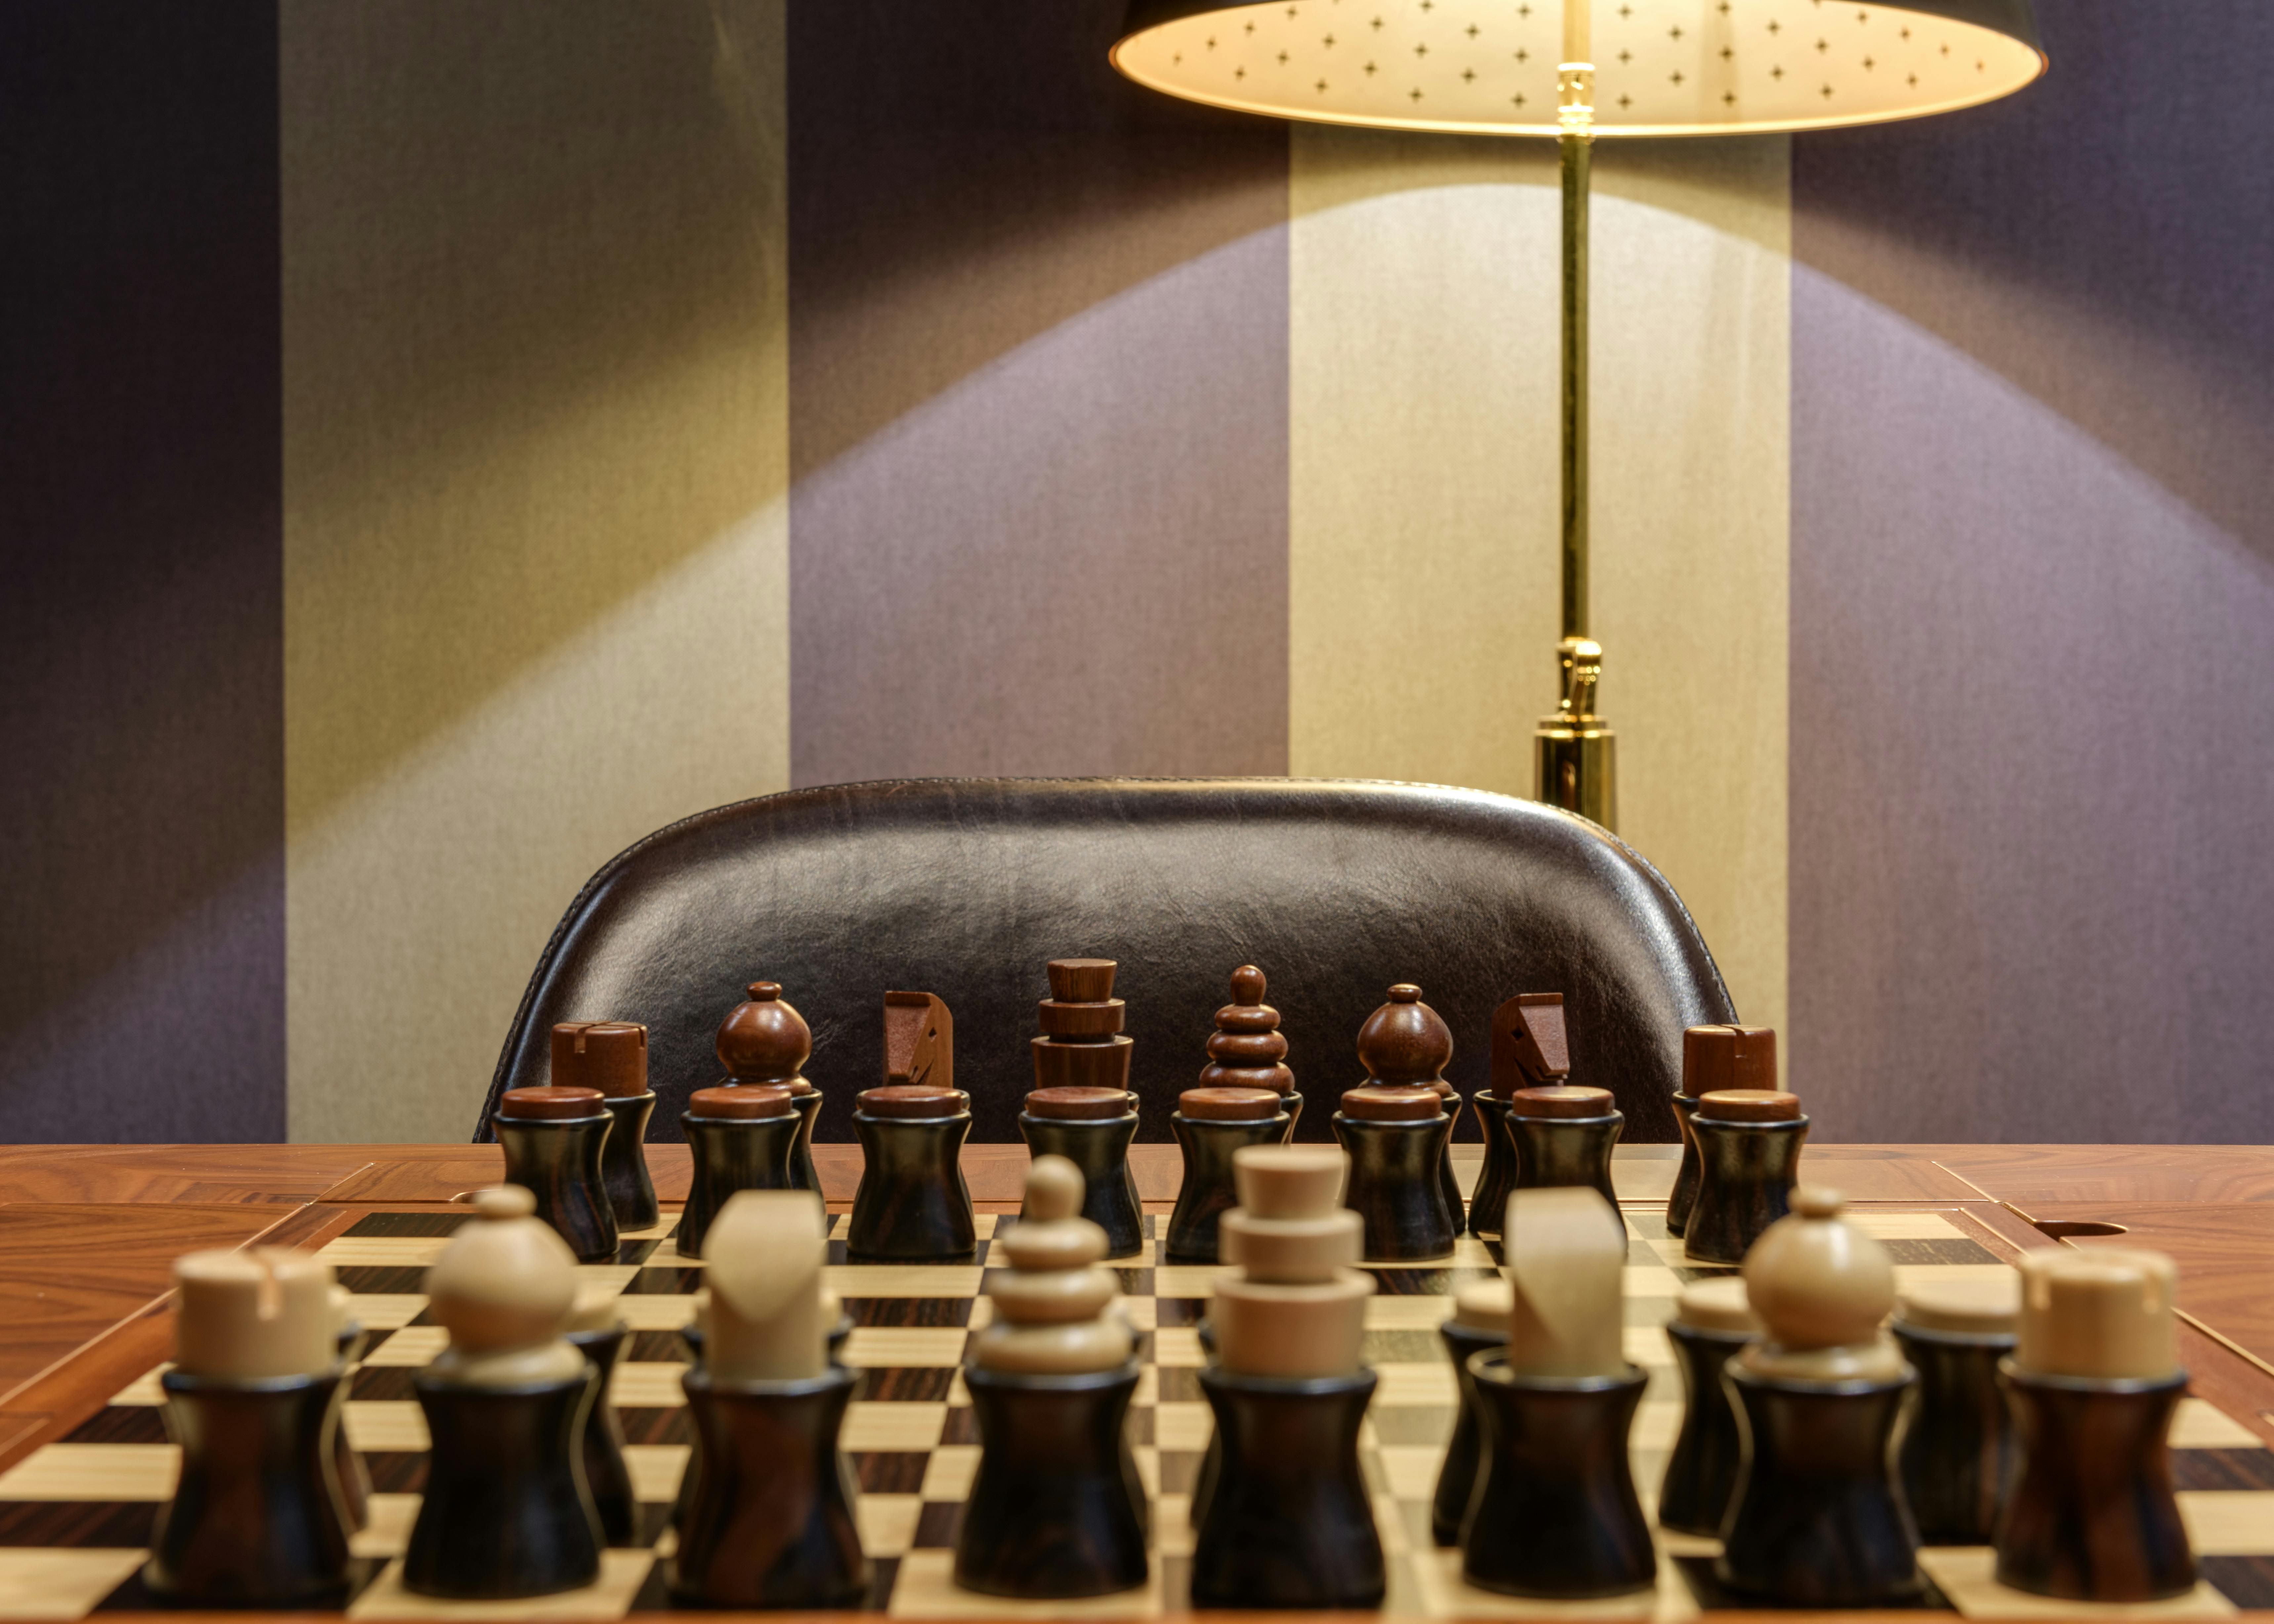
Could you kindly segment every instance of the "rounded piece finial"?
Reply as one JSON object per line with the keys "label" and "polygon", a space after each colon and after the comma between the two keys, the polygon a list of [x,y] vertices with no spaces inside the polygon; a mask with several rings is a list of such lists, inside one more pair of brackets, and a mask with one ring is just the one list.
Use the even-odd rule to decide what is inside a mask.
{"label": "rounded piece finial", "polygon": [[749,984],[746,989],[749,1002],[771,1002],[779,1000],[781,991],[780,984],[762,981]]}
{"label": "rounded piece finial", "polygon": [[1367,1019],[1358,1034],[1357,1049],[1370,1083],[1437,1086],[1442,1084],[1442,1071],[1455,1052],[1451,1030],[1435,1011],[1420,1000],[1420,988],[1408,982],[1390,987],[1389,1002],[1378,1007]]}
{"label": "rounded piece finial", "polygon": [[532,1191],[519,1184],[505,1184],[476,1192],[472,1203],[477,1215],[484,1220],[502,1221],[531,1217],[536,1210],[536,1199]]}
{"label": "rounded piece finial", "polygon": [[1419,1004],[1421,996],[1421,989],[1417,985],[1410,983],[1398,983],[1388,989],[1388,996],[1390,1003],[1405,1004]]}
{"label": "rounded piece finial", "polygon": [[1264,972],[1256,965],[1247,964],[1238,967],[1231,974],[1231,989],[1236,1004],[1251,1006],[1261,1004],[1267,990],[1267,980]]}
{"label": "rounded piece finial", "polygon": [[782,998],[779,983],[759,981],[748,986],[748,1000],[732,1009],[717,1033],[715,1049],[719,1060],[736,1082],[791,1084],[796,1079],[813,1047],[809,1027],[794,1006]]}
{"label": "rounded piece finial", "polygon": [[1845,1199],[1843,1192],[1828,1186],[1808,1184],[1795,1187],[1791,1192],[1789,1202],[1791,1211],[1807,1219],[1829,1219],[1837,1217],[1844,1211]]}
{"label": "rounded piece finial", "polygon": [[1073,1217],[1081,1210],[1087,1183],[1076,1164],[1062,1155],[1046,1154],[1035,1158],[1027,1177],[1025,1211],[1028,1222],[1046,1222]]}

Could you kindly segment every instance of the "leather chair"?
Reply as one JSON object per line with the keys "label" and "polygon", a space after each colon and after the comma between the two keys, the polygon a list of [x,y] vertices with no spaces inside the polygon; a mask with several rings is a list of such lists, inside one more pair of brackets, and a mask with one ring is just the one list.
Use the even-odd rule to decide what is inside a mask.
{"label": "leather chair", "polygon": [[1448,1076],[1465,1096],[1488,1082],[1487,1023],[1495,1006],[1517,991],[1563,993],[1574,1081],[1611,1087],[1626,1116],[1628,1140],[1674,1141],[1683,1028],[1736,1019],[1725,986],[1694,924],[1667,881],[1630,849],[1595,824],[1539,804],[1476,791],[1350,779],[938,779],[835,786],[788,792],[707,811],[657,831],[606,864],[576,898],[543,953],[507,1039],[477,1139],[501,1090],[546,1080],[550,1026],[573,1019],[637,1020],[649,1026],[655,1140],[677,1140],[687,1094],[720,1079],[713,1034],[752,980],[778,981],[815,1034],[807,1075],[825,1095],[816,1139],[849,1142],[852,1096],[882,1079],[882,994],[900,989],[939,994],[954,1015],[954,1081],[972,1095],[975,1140],[1014,1142],[1049,958],[1117,959],[1146,1139],[1166,1139],[1178,1093],[1193,1084],[1232,968],[1249,961],[1264,968],[1306,1106],[1300,1137],[1325,1139],[1339,1093],[1363,1080],[1354,1035],[1393,981],[1417,981],[1457,1040]]}

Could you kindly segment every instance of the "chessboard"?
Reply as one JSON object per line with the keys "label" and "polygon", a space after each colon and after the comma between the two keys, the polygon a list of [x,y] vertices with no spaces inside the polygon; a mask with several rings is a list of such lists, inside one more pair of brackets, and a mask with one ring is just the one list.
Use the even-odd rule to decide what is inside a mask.
{"label": "chessboard", "polygon": [[[982,1214],[978,1257],[968,1265],[902,1266],[847,1263],[839,1217],[828,1277],[855,1325],[842,1357],[862,1374],[841,1439],[860,1482],[859,1523],[875,1574],[868,1609],[902,1618],[1145,1618],[1186,1612],[1189,1498],[1210,1432],[1198,1330],[1216,1269],[1159,1263],[1149,1216],[1145,1251],[1118,1267],[1145,1365],[1129,1428],[1152,1507],[1152,1575],[1144,1589],[1082,1602],[1020,1605],[959,1591],[949,1575],[962,1501],[977,1467],[978,1439],[960,1372],[969,1334],[988,1323],[986,1248],[1001,1219]],[[345,1407],[345,1424],[374,1485],[369,1523],[354,1542],[363,1575],[346,1615],[365,1619],[606,1620],[665,1608],[669,1509],[689,1451],[680,1379],[700,1262],[680,1258],[666,1225],[623,1238],[616,1262],[580,1271],[619,1287],[631,1339],[611,1388],[643,1512],[637,1545],[610,1550],[595,1586],[522,1604],[435,1603],[403,1590],[399,1561],[425,1480],[427,1434],[410,1381],[443,1344],[420,1290],[425,1270],[463,1218],[433,1210],[368,1213],[323,1247],[370,1337]],[[1431,1543],[1429,1502],[1457,1405],[1452,1370],[1436,1331],[1458,1286],[1497,1269],[1495,1249],[1465,1237],[1451,1259],[1426,1267],[1375,1267],[1364,1353],[1381,1379],[1360,1445],[1390,1571],[1386,1616],[1690,1619],[1743,1605],[1713,1581],[1713,1541],[1663,1532],[1659,1586],[1632,1600],[1559,1605],[1521,1601],[1465,1586],[1457,1553]],[[177,1473],[154,1369],[119,1392],[83,1425],[0,1475],[0,1619],[69,1619],[153,1606],[138,1577],[155,1515]],[[1982,1620],[2090,1616],[2205,1618],[2274,1605],[2274,1456],[2250,1431],[2205,1402],[2187,1399],[2174,1426],[2176,1477],[2204,1579],[2194,1594],[2152,1606],[2092,1609],[2029,1598],[1996,1585],[1987,1549],[1927,1549],[1921,1557],[1931,1586],[1918,1608]],[[1683,1282],[1728,1271],[1688,1267],[1656,1211],[1630,1209],[1626,1345],[1650,1380],[1631,1439],[1637,1483],[1650,1508],[1679,1424],[1682,1395],[1663,1327]],[[1973,1276],[2010,1267],[1943,1211],[1850,1209],[1849,1216],[1888,1245],[1902,1281]]]}

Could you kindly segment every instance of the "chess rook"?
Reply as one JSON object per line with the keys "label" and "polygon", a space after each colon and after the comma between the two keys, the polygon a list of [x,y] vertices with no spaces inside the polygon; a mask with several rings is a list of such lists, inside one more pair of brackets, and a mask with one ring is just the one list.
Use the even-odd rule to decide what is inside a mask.
{"label": "chess rook", "polygon": [[[1783,1606],[1871,1607],[1899,1605],[1920,1592],[1916,1530],[1904,1500],[1890,1445],[1916,1375],[1879,1327],[1894,1303],[1894,1267],[1880,1243],[1841,1219],[1842,1198],[1834,1191],[1803,1186],[1793,1192],[1791,1214],[1768,1229],[1743,1262],[1743,1282],[1765,1333],[1728,1365],[1727,1374],[1743,1410],[1750,1446],[1725,1523],[1716,1576],[1736,1591]],[[1713,1148],[1702,1139],[1706,1176],[1698,1214],[1702,1221],[1713,1185]],[[1706,1123],[1716,1094],[1703,1096],[1698,1122]]]}
{"label": "chess rook", "polygon": [[802,1073],[812,1049],[811,1031],[800,1013],[782,997],[779,984],[762,980],[748,985],[746,1001],[732,1009],[716,1034],[713,1050],[728,1074],[724,1086],[774,1086],[788,1091],[799,1122],[789,1164],[789,1188],[818,1192],[821,1186],[809,1154],[813,1127],[822,1095]]}
{"label": "chess rook", "polygon": [[612,1545],[631,1544],[638,1530],[634,1489],[624,1454],[621,1425],[610,1397],[610,1382],[630,1335],[621,1317],[619,1290],[609,1285],[580,1288],[562,1337],[581,1353],[596,1378],[595,1397],[582,1428],[582,1458],[584,1475],[605,1543]]}
{"label": "chess rook", "polygon": [[847,1232],[848,1256],[903,1261],[944,1260],[968,1258],[977,1248],[974,1213],[959,1154],[972,1128],[968,1095],[962,1091],[926,1086],[892,1086],[867,1090],[856,1096],[853,1124],[863,1152],[863,1167]]}
{"label": "chess rook", "polygon": [[2021,1469],[1995,1538],[1997,1578],[2016,1589],[2072,1602],[2138,1603],[2184,1594],[2196,1583],[2195,1563],[2173,1492],[2167,1434],[2188,1378],[2178,1361],[2173,1308],[2177,1273],[2169,1257],[2153,1252],[2097,1247],[2086,1252],[2054,1251],[2023,1254],[2018,1342],[2001,1369],[2020,1449]]}
{"label": "chess rook", "polygon": [[785,1087],[761,1085],[741,1085],[696,1090],[681,1121],[691,1154],[692,1176],[689,1196],[674,1237],[679,1255],[699,1259],[711,1225],[724,1205],[739,1190],[796,1190],[792,1169],[794,1153],[807,1122],[795,1111],[795,1097]]}
{"label": "chess rook", "polygon": [[1684,1032],[1682,1079],[1673,1097],[1683,1146],[1667,1210],[1667,1226],[1669,1236],[1683,1237],[1699,1188],[1701,1165],[1698,1145],[1691,1126],[1700,1098],[1705,1093],[1734,1090],[1778,1090],[1776,1035],[1773,1028],[1720,1025],[1692,1027]]}
{"label": "chess rook", "polygon": [[1516,1150],[1516,1189],[1589,1186],[1617,1207],[1611,1178],[1612,1155],[1623,1127],[1624,1116],[1615,1109],[1610,1091],[1594,1087],[1546,1086],[1519,1089],[1510,1095],[1503,1129]]}
{"label": "chess rook", "polygon": [[1667,1331],[1682,1380],[1684,1400],[1683,1420],[1661,1485],[1657,1517],[1662,1528],[1717,1538],[1743,1462],[1743,1433],[1722,1377],[1728,1361],[1761,1334],[1760,1321],[1751,1310],[1742,1280],[1723,1277],[1693,1282],[1683,1287]]}
{"label": "chess rook", "polygon": [[1474,1378],[1467,1367],[1471,1357],[1507,1344],[1512,1305],[1511,1287],[1504,1278],[1467,1283],[1457,1292],[1454,1313],[1439,1327],[1439,1334],[1453,1365],[1459,1403],[1454,1431],[1448,1443],[1433,1495],[1431,1513],[1432,1538],[1439,1546],[1456,1546],[1482,1474],[1482,1421]]}
{"label": "chess rook", "polygon": [[1810,1122],[1792,1094],[1761,1090],[1718,1090],[1701,1096],[1690,1129],[1701,1161],[1698,1192],[1683,1236],[1685,1259],[1693,1263],[1741,1265],[1756,1241],[1788,1213]]}
{"label": "chess rook", "polygon": [[1373,1011],[1360,1028],[1356,1046],[1367,1074],[1359,1088],[1427,1087],[1438,1094],[1446,1118],[1446,1137],[1436,1173],[1444,1206],[1457,1235],[1463,1222],[1464,1203],[1450,1158],[1450,1134],[1461,1111],[1462,1099],[1441,1073],[1455,1052],[1450,1029],[1434,1010],[1421,1001],[1421,989],[1407,982],[1390,987],[1386,1003]]}
{"label": "chess rook", "polygon": [[590,1087],[598,1091],[613,1124],[601,1151],[603,1183],[619,1229],[642,1229],[659,1222],[660,1210],[645,1159],[644,1138],[657,1098],[648,1086],[647,1029],[642,1025],[615,1021],[562,1023],[552,1028],[550,1083],[556,1086]]}
{"label": "chess rook", "polygon": [[1330,1126],[1351,1161],[1345,1202],[1364,1222],[1365,1255],[1369,1261],[1405,1262],[1439,1259],[1451,1254],[1457,1236],[1457,1207],[1448,1209],[1440,1177],[1453,1121],[1442,1110],[1442,1097],[1431,1087],[1369,1086],[1347,1091]]}
{"label": "chess rook", "polygon": [[597,1088],[547,1086],[506,1090],[491,1121],[505,1155],[505,1182],[531,1191],[538,1219],[556,1231],[580,1263],[613,1263],[618,1249],[618,1231],[603,1172],[603,1151],[614,1123]]}
{"label": "chess rook", "polygon": [[2011,1417],[1998,1380],[1998,1365],[2014,1351],[2019,1306],[2017,1276],[1992,1280],[1924,1283],[1904,1291],[1890,1329],[1908,1362],[1919,1372],[1918,1397],[1901,1445],[1901,1469],[1907,1498],[1924,1545],[1985,1545],[1992,1540],[2016,1459]]}
{"label": "chess rook", "polygon": [[1285,1097],[1267,1088],[1220,1086],[1189,1089],[1179,1096],[1179,1109],[1171,1118],[1171,1131],[1182,1152],[1182,1179],[1162,1250],[1167,1262],[1212,1264],[1217,1262],[1219,1220],[1238,1201],[1232,1157],[1240,1147],[1284,1142],[1292,1124],[1282,1104]]}
{"label": "chess rook", "polygon": [[1208,1061],[1195,1085],[1201,1088],[1262,1088],[1280,1095],[1288,1120],[1285,1139],[1291,1140],[1305,1103],[1285,1060],[1290,1044],[1281,1030],[1281,1013],[1264,1002],[1268,986],[1263,970],[1254,965],[1242,965],[1231,976],[1231,1002],[1214,1012],[1214,1031],[1207,1044]]}

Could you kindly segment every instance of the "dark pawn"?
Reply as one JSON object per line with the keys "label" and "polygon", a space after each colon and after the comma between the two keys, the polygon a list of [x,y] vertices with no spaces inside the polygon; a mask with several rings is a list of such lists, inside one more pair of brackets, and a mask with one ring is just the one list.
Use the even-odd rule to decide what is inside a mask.
{"label": "dark pawn", "polygon": [[1724,1025],[1691,1027],[1684,1032],[1682,1083],[1673,1098],[1683,1137],[1681,1158],[1668,1201],[1665,1225],[1670,1237],[1683,1237],[1695,1201],[1700,1177],[1699,1151],[1691,1127],[1699,1096],[1709,1092],[1734,1089],[1775,1091],[1778,1087],[1776,1035],[1773,1028]]}
{"label": "dark pawn", "polygon": [[1794,1094],[1769,1091],[1713,1091],[1701,1097],[1690,1129],[1700,1155],[1701,1177],[1698,1198],[1684,1231],[1685,1258],[1691,1262],[1738,1265],[1760,1235],[1790,1210],[1790,1198],[1810,1124]]}
{"label": "dark pawn", "polygon": [[1483,1473],[1483,1429],[1475,1381],[1468,1368],[1469,1358],[1508,1343],[1505,1282],[1501,1283],[1502,1311],[1496,1326],[1487,1327],[1465,1323],[1457,1316],[1440,1324],[1439,1334],[1453,1363],[1459,1403],[1455,1427],[1445,1453],[1433,1496],[1431,1519],[1432,1538],[1439,1546],[1456,1546]]}
{"label": "dark pawn", "polygon": [[1210,1366],[1199,1373],[1222,1444],[1216,1477],[1192,1559],[1191,1597],[1199,1608],[1364,1608],[1379,1605],[1386,1589],[1384,1560],[1358,1453],[1358,1436],[1378,1379],[1371,1369],[1337,1378],[1282,1379],[1235,1374]]}
{"label": "dark pawn", "polygon": [[1738,1402],[1747,1443],[1746,1458],[1723,1530],[1724,1552],[1715,1566],[1718,1578],[1731,1589],[1781,1605],[1814,1608],[1886,1606],[1904,1602],[1920,1592],[1916,1531],[1895,1473],[1892,1446],[1907,1397],[1917,1379],[1908,1367],[1898,1379],[1833,1385],[1775,1380],[1732,1365],[1724,1373]]}
{"label": "dark pawn", "polygon": [[603,1536],[582,1468],[584,1422],[598,1393],[599,1379],[590,1365],[571,1379],[518,1387],[493,1388],[448,1382],[422,1372],[412,1382],[432,1439],[425,1493],[404,1557],[403,1584],[413,1593],[455,1599],[510,1599],[547,1595],[591,1583],[599,1576]]}
{"label": "dark pawn", "polygon": [[551,1082],[555,1086],[591,1087],[599,1092],[613,1124],[602,1151],[603,1181],[619,1230],[648,1229],[660,1222],[660,1209],[644,1157],[644,1137],[656,1101],[647,1081],[647,1030],[643,1025],[611,1021],[565,1023],[553,1027]]}
{"label": "dark pawn", "polygon": [[1517,1153],[1507,1126],[1510,1104],[1489,1090],[1479,1090],[1471,1099],[1485,1143],[1484,1157],[1467,1210],[1468,1230],[1480,1238],[1497,1240],[1502,1237],[1508,1198],[1516,1186]]}
{"label": "dark pawn", "polygon": [[1019,1120],[1020,1133],[1035,1156],[1053,1153],[1072,1161],[1083,1175],[1086,1185],[1081,1215],[1098,1224],[1107,1236],[1107,1259],[1136,1256],[1143,1248],[1142,1213],[1126,1154],[1140,1124],[1135,1095],[1124,1088],[1066,1086],[1038,1088],[1028,1094]]}
{"label": "dark pawn", "polygon": [[1758,1325],[1746,1304],[1742,1286],[1732,1278],[1694,1283],[1684,1290],[1675,1319],[1666,1326],[1685,1395],[1683,1420],[1661,1485],[1657,1518],[1663,1528],[1709,1537],[1719,1537],[1743,1462],[1743,1434],[1723,1372],[1728,1362],[1759,1334]]}
{"label": "dark pawn", "polygon": [[1283,1143],[1290,1125],[1280,1095],[1264,1088],[1203,1087],[1184,1091],[1170,1124],[1184,1155],[1181,1181],[1163,1248],[1167,1262],[1213,1264],[1217,1261],[1219,1219],[1238,1202],[1232,1162],[1233,1152],[1245,1146]]}
{"label": "dark pawn", "polygon": [[856,1096],[853,1123],[865,1157],[847,1229],[847,1253],[852,1256],[907,1261],[953,1259],[969,1257],[977,1246],[972,1204],[960,1165],[960,1151],[972,1127],[968,1095],[961,1091],[914,1086],[893,1086],[868,1090]]}
{"label": "dark pawn", "polygon": [[1360,1087],[1399,1088],[1419,1086],[1430,1088],[1439,1094],[1447,1120],[1446,1136],[1437,1170],[1442,1197],[1457,1235],[1464,1218],[1464,1203],[1450,1157],[1450,1137],[1462,1107],[1462,1098],[1441,1073],[1455,1049],[1450,1030],[1438,1014],[1421,1000],[1421,989],[1407,982],[1389,988],[1389,1002],[1377,1008],[1361,1026],[1357,1041],[1358,1053],[1368,1074]]}
{"label": "dark pawn", "polygon": [[1452,1126],[1434,1088],[1367,1086],[1348,1091],[1330,1125],[1351,1161],[1344,1205],[1360,1214],[1364,1227],[1364,1257],[1370,1262],[1399,1262],[1441,1259],[1452,1252],[1457,1232],[1455,1208],[1449,1211],[1437,1175]]}
{"label": "dark pawn", "polygon": [[2197,1583],[2195,1561],[2174,1497],[2168,1447],[2169,1426],[2189,1380],[2183,1371],[2160,1381],[2025,1374],[2008,1357],[2000,1367],[2020,1445],[2022,1465],[1995,1539],[1997,1580],[2013,1588],[2066,1600],[2130,1604],[2183,1594]]}
{"label": "dark pawn", "polygon": [[1517,1154],[1517,1189],[1583,1185],[1595,1189],[1616,1211],[1617,1199],[1611,1178],[1612,1156],[1625,1119],[1614,1105],[1610,1090],[1556,1086],[1522,1089],[1513,1093],[1506,1119],[1507,1130]]}
{"label": "dark pawn", "polygon": [[2010,1415],[1998,1378],[1998,1364],[2015,1349],[2015,1300],[1962,1297],[1951,1289],[1926,1287],[1905,1293],[1890,1330],[1919,1378],[1918,1396],[1901,1444],[1900,1467],[1906,1494],[1924,1545],[1984,1545],[1992,1541],[2017,1458]]}
{"label": "dark pawn", "polygon": [[582,1429],[582,1466],[604,1541],[612,1546],[634,1544],[637,1534],[636,1501],[625,1457],[621,1422],[608,1396],[608,1381],[621,1356],[629,1332],[621,1322],[602,1329],[564,1332],[565,1340],[580,1350],[597,1379],[595,1395]]}
{"label": "dark pawn", "polygon": [[1656,1573],[1656,1551],[1630,1475],[1628,1433],[1648,1376],[1631,1365],[1621,1375],[1588,1378],[1519,1377],[1510,1371],[1503,1351],[1472,1354],[1469,1363],[1483,1424],[1485,1469],[1461,1535],[1464,1578],[1482,1589],[1541,1598],[1577,1599],[1631,1592],[1652,1585]]}
{"label": "dark pawn", "polygon": [[1264,1003],[1268,985],[1263,971],[1253,965],[1242,965],[1231,976],[1231,1003],[1218,1009],[1213,1017],[1216,1030],[1207,1043],[1208,1060],[1195,1086],[1201,1088],[1263,1088],[1280,1095],[1288,1118],[1284,1138],[1291,1141],[1305,1102],[1295,1088],[1295,1076],[1284,1062],[1290,1044],[1280,1030],[1280,1011]]}
{"label": "dark pawn", "polygon": [[674,1601],[697,1606],[815,1610],[855,1606],[866,1593],[870,1582],[837,1447],[841,1425],[857,1373],[834,1365],[820,1376],[804,1380],[716,1385],[698,1369],[681,1378],[697,1447],[689,1466],[696,1482],[685,1505],[670,1583]]}
{"label": "dark pawn", "polygon": [[561,1235],[580,1263],[614,1263],[620,1237],[602,1173],[602,1154],[613,1123],[596,1088],[534,1087],[505,1091],[492,1121],[505,1155],[504,1182],[531,1189],[536,1199],[536,1216]]}
{"label": "dark pawn", "polygon": [[1134,1358],[1117,1371],[1066,1375],[1018,1374],[967,1364],[964,1372],[981,1438],[981,1461],[965,1508],[954,1560],[954,1582],[980,1593],[1027,1599],[1060,1599],[1114,1592],[1142,1585],[1148,1575],[1144,1500],[1131,1464],[1124,1423],[1141,1372]]}
{"label": "dark pawn", "polygon": [[716,1034],[714,1053],[728,1074],[728,1086],[779,1086],[790,1094],[800,1124],[789,1162],[790,1189],[821,1191],[810,1154],[813,1123],[822,1101],[819,1093],[801,1073],[811,1052],[811,1031],[799,1012],[782,997],[779,984],[761,981],[747,987],[748,1000],[732,1010]]}
{"label": "dark pawn", "polygon": [[689,1196],[674,1237],[677,1251],[683,1257],[698,1258],[709,1227],[729,1198],[741,1190],[792,1190],[792,1156],[805,1124],[794,1109],[794,1097],[779,1086],[736,1086],[700,1089],[692,1094],[681,1121],[691,1153],[692,1176]]}
{"label": "dark pawn", "polygon": [[223,1380],[170,1370],[162,1376],[167,1431],[181,1449],[181,1472],[173,1498],[159,1513],[143,1580],[151,1591],[184,1605],[207,1607],[267,1607],[325,1605],[343,1598],[349,1582],[349,1522],[333,1462],[335,1396],[344,1377],[336,1366],[323,1375]]}
{"label": "dark pawn", "polygon": [[328,1424],[332,1434],[335,1476],[341,1491],[343,1506],[350,1530],[360,1530],[367,1524],[369,1496],[373,1491],[367,1468],[350,1441],[343,1417],[343,1406],[352,1385],[353,1373],[367,1345],[367,1335],[358,1322],[342,1327],[335,1338],[336,1351],[343,1376],[335,1389],[332,1420]]}

